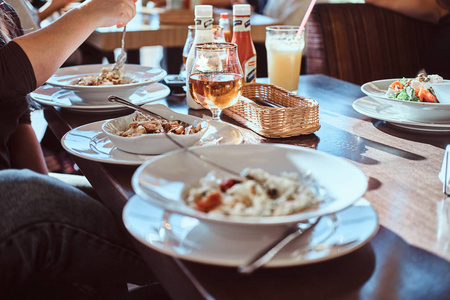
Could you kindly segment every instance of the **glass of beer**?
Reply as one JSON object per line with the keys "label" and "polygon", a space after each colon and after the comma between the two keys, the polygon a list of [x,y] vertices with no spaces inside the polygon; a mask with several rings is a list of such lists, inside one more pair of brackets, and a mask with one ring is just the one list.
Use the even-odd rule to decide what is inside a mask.
{"label": "glass of beer", "polygon": [[283,88],[289,91],[297,93],[301,65],[302,55],[305,46],[304,29],[300,36],[296,36],[300,26],[268,26],[266,29],[266,39],[265,44],[267,52],[268,70],[269,83]]}
{"label": "glass of beer", "polygon": [[198,103],[211,111],[212,119],[219,122],[222,110],[236,104],[242,92],[243,80],[243,73],[240,64],[237,51],[237,45],[233,43],[203,43],[195,45],[195,53],[189,78],[189,86],[192,98]]}

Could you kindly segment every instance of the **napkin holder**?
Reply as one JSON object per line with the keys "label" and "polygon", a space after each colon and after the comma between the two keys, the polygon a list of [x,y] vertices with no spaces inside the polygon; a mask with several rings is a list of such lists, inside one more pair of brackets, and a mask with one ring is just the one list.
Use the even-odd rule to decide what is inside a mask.
{"label": "napkin holder", "polygon": [[319,118],[319,105],[315,100],[299,96],[279,87],[270,84],[251,83],[243,85],[243,93],[237,104],[224,110],[223,113],[262,136],[269,138],[284,138],[313,133],[320,129]]}

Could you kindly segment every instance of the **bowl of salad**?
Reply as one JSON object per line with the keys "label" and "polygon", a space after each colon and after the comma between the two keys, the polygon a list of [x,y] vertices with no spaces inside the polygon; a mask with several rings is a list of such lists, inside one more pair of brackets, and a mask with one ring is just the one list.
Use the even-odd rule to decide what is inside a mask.
{"label": "bowl of salad", "polygon": [[443,85],[450,84],[450,80],[444,80],[440,75],[427,75],[420,74],[415,78],[405,78],[378,80],[366,83],[361,86],[361,90],[368,96],[384,105],[390,105],[401,115],[408,120],[423,123],[450,123],[450,102],[447,102],[442,95],[437,95],[434,88]]}

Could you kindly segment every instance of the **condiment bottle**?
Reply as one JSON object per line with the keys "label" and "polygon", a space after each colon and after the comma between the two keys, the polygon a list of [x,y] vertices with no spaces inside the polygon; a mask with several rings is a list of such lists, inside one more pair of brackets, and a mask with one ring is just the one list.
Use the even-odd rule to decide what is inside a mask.
{"label": "condiment bottle", "polygon": [[223,31],[224,37],[226,42],[231,42],[231,34],[229,21],[228,17],[228,13],[220,13],[219,26],[221,26]]}
{"label": "condiment bottle", "polygon": [[190,108],[195,109],[203,109],[203,107],[197,103],[195,101],[192,97],[189,88],[189,76],[190,76],[195,49],[195,45],[201,43],[208,43],[214,41],[213,30],[213,7],[210,5],[196,5],[195,8],[195,37],[186,62],[186,94],[187,104]]}
{"label": "condiment bottle", "polygon": [[256,51],[252,40],[251,33],[250,19],[251,11],[251,6],[248,4],[238,4],[233,6],[233,37],[232,42],[238,44],[238,54],[242,69],[244,73],[244,82],[247,83],[255,82],[256,78]]}

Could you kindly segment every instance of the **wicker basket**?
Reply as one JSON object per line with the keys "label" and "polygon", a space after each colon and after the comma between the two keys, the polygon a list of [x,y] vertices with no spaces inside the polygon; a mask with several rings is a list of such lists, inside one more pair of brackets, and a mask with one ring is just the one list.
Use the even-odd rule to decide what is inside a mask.
{"label": "wicker basket", "polygon": [[270,84],[251,83],[244,85],[243,92],[243,97],[240,98],[237,104],[223,111],[226,115],[261,135],[270,138],[282,138],[310,134],[320,129],[318,110],[319,106],[317,101],[299,96],[293,94],[286,90]]}

